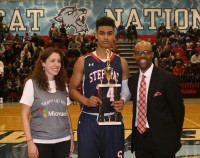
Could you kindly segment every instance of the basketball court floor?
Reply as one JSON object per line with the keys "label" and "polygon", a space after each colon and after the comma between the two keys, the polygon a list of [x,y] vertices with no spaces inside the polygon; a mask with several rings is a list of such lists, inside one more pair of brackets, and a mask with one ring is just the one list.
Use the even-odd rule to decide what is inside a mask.
{"label": "basketball court floor", "polygon": [[[27,150],[27,146],[25,142],[25,138],[24,133],[22,130],[21,107],[19,103],[4,103],[0,105],[0,158],[28,158]],[[183,145],[179,152],[176,155],[177,158],[200,158],[200,99],[184,99],[186,113],[185,116],[184,125],[184,129],[182,133],[182,143]],[[131,154],[130,149],[131,128],[132,114],[132,107],[131,102],[124,106],[123,114],[125,126],[125,158],[135,158],[134,154]],[[75,137],[75,150],[71,158],[77,158],[77,127],[78,117],[80,112],[80,108],[79,104],[75,103],[69,106],[69,111],[71,115],[72,123],[73,128]]]}

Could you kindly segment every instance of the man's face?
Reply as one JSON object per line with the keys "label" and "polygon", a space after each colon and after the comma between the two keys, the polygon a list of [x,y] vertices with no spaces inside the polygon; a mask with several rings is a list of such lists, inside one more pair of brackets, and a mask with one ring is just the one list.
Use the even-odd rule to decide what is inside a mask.
{"label": "man's face", "polygon": [[112,46],[114,38],[115,38],[115,35],[113,27],[109,26],[99,26],[96,34],[96,38],[98,39],[98,47],[100,48],[104,48],[108,49]]}
{"label": "man's face", "polygon": [[152,63],[152,59],[154,56],[154,52],[153,54],[151,45],[143,42],[141,42],[137,44],[134,51],[133,56],[135,58],[136,62],[143,73],[147,71],[148,70]]}

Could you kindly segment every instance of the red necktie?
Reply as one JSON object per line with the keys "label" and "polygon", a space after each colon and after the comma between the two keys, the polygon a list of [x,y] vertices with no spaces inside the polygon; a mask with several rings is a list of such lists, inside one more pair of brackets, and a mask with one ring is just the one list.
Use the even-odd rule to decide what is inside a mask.
{"label": "red necktie", "polygon": [[142,75],[142,79],[140,83],[139,94],[138,110],[138,114],[137,127],[138,131],[142,134],[146,131],[146,86],[145,77],[146,76]]}

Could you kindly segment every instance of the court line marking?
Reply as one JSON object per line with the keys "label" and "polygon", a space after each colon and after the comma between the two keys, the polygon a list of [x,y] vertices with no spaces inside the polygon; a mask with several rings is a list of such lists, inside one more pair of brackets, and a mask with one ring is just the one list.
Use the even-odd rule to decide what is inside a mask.
{"label": "court line marking", "polygon": [[196,123],[197,122],[192,121],[189,119],[185,117],[184,119],[200,127],[200,124]]}
{"label": "court line marking", "polygon": [[187,114],[184,116],[195,115],[200,115],[200,114]]}

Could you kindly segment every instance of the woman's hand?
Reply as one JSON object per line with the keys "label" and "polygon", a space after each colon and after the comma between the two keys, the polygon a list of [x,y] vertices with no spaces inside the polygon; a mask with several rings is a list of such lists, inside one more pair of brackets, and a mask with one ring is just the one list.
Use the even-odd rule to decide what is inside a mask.
{"label": "woman's hand", "polygon": [[29,158],[38,158],[39,156],[38,148],[36,146],[33,142],[33,141],[29,142],[28,143],[28,152]]}
{"label": "woman's hand", "polygon": [[72,153],[73,155],[74,149],[74,137],[72,133],[71,138],[71,142],[70,149],[70,153],[69,158],[71,155]]}

